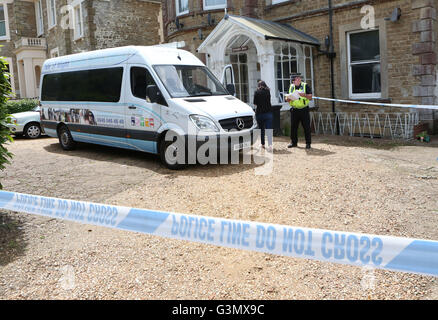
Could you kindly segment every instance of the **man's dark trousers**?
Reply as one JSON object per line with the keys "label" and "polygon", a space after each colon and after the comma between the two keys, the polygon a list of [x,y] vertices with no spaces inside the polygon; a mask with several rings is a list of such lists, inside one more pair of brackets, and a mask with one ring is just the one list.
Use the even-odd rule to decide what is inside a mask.
{"label": "man's dark trousers", "polygon": [[301,109],[291,108],[291,140],[293,145],[296,145],[298,142],[298,128],[300,121],[303,127],[305,135],[306,145],[311,145],[311,130],[310,115],[309,106]]}

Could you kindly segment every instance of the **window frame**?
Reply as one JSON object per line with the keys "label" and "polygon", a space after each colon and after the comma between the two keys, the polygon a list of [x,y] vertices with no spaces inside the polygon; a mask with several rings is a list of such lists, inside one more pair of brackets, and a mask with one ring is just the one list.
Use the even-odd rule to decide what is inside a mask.
{"label": "window frame", "polygon": [[[347,33],[353,31],[364,31],[359,21],[353,23],[342,25],[340,25],[338,30],[339,40],[340,69],[340,82],[341,86],[340,91],[340,96],[344,99],[352,99],[349,95],[348,65],[347,49]],[[387,40],[388,36],[387,28],[388,22],[382,18],[380,18],[375,20],[375,28],[369,29],[367,30],[379,29],[380,55],[381,89],[381,98],[371,98],[367,100],[373,100],[380,101],[389,99],[389,89],[388,56],[388,44]]]}
{"label": "window frame", "polygon": [[[380,32],[379,28],[373,28],[375,29],[363,30],[358,30],[350,31],[346,32],[347,66],[348,80],[349,98],[354,99],[378,99],[382,98],[382,90],[383,92],[382,83],[382,79],[381,80],[380,92],[358,93],[353,93],[352,70],[352,66],[375,63],[379,63],[380,67],[382,64],[382,58],[380,45],[379,46],[380,53],[380,60],[366,60],[358,62],[352,62],[351,59],[350,40],[350,36],[353,34],[372,32],[377,30],[379,33],[379,44],[380,44]],[[382,78],[381,72],[380,73],[380,77]]]}
{"label": "window frame", "polygon": [[227,0],[223,0],[224,2],[224,4],[216,5],[207,5],[207,0],[203,0],[203,10],[205,11],[218,9],[222,9],[227,8]]}
{"label": "window frame", "polygon": [[[80,39],[85,36],[84,35],[83,15],[82,5],[82,1],[79,2],[79,3],[73,6],[73,13],[74,29],[74,33],[73,40],[75,41]],[[77,21],[77,17],[76,12],[78,8],[79,10],[79,24]],[[78,26],[80,26],[80,34],[78,31]]]}
{"label": "window frame", "polygon": [[9,20],[8,15],[8,9],[7,2],[2,2],[1,4],[0,2],[0,6],[3,6],[4,18],[6,19],[4,20],[5,26],[5,34],[4,36],[0,36],[0,40],[10,40]]}
{"label": "window frame", "polygon": [[[57,25],[56,4],[56,0],[50,0],[46,0],[47,10],[48,28],[49,31]],[[53,7],[52,9],[51,2],[52,1],[53,1]],[[52,11],[53,8],[53,13]]]}
{"label": "window frame", "polygon": [[[135,89],[133,86],[132,78],[134,69],[141,69],[146,70],[146,84],[145,91],[148,85],[156,85],[158,88],[157,83],[152,74],[152,73],[146,66],[142,65],[130,65],[129,70],[129,84],[130,90],[129,90],[132,97],[143,100],[144,101],[148,101],[147,92],[145,92],[145,98],[139,96],[135,94]],[[153,82],[152,84],[148,84],[147,82],[148,78],[149,77]]]}
{"label": "window frame", "polygon": [[179,4],[179,0],[175,0],[175,8],[176,16],[180,16],[186,14],[188,14],[190,10],[189,9],[189,0],[183,0],[181,1],[186,1],[187,3],[187,10],[180,12],[179,9],[180,11]]}
{"label": "window frame", "polygon": [[[291,83],[290,79],[291,67],[294,62],[297,68],[297,73],[302,74],[302,81],[311,86],[313,94],[315,92],[314,81],[315,77],[314,73],[313,56],[312,46],[290,42],[278,41],[275,45],[280,45],[280,54],[274,51],[274,67],[275,93],[275,97],[278,98],[280,103],[284,103],[284,95],[289,93]],[[282,64],[286,62],[289,64],[289,75],[284,74],[285,71]],[[288,86],[283,88],[284,92],[280,90],[279,83],[281,81],[283,87],[286,80],[288,82]],[[288,45],[288,55],[283,55],[283,48]],[[278,77],[278,64],[280,64],[281,70],[281,78]],[[309,61],[310,70],[307,69],[306,61]],[[291,46],[295,51],[295,55],[291,54]],[[306,56],[306,47],[309,51],[309,56]],[[310,74],[310,79],[308,76],[307,78],[308,70]]]}
{"label": "window frame", "polygon": [[42,10],[42,0],[37,0],[35,3],[35,12],[36,22],[37,36],[39,36],[43,35],[44,31],[43,8]]}

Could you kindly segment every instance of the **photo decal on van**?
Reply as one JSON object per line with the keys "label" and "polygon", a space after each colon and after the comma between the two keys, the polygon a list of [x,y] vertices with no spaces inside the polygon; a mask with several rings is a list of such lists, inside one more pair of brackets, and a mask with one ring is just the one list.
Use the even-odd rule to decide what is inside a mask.
{"label": "photo decal on van", "polygon": [[107,114],[98,112],[94,112],[89,109],[80,109],[76,108],[66,109],[46,108],[41,114],[41,120],[48,120],[60,122],[89,125],[95,126],[99,126],[124,127],[124,120],[123,116],[113,116],[115,115],[108,116]]}

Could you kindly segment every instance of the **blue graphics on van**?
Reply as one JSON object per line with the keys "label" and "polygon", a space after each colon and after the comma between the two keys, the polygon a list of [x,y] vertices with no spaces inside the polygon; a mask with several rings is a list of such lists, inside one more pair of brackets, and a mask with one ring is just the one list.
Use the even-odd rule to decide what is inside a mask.
{"label": "blue graphics on van", "polygon": [[165,212],[53,198],[4,191],[0,191],[0,208],[15,211],[68,220],[88,224],[103,226],[183,240],[285,256],[358,266],[429,275],[438,277],[438,241],[394,237],[305,228],[255,222],[234,220],[212,217]]}
{"label": "blue graphics on van", "polygon": [[[138,115],[132,115],[125,123],[125,114],[118,114],[114,112],[95,110],[102,106],[120,106],[124,107],[128,104],[118,103],[109,103],[81,102],[84,108],[80,106],[68,107],[72,105],[70,102],[46,102],[44,103],[52,107],[46,107],[42,109],[41,116],[41,122],[46,131],[49,136],[57,137],[56,127],[58,123],[65,123],[68,127],[74,140],[79,142],[92,143],[121,148],[152,153],[158,153],[157,140],[158,140],[157,125],[161,118],[154,110],[141,105],[135,105],[139,110]],[[98,107],[93,110],[89,109],[94,105]]]}

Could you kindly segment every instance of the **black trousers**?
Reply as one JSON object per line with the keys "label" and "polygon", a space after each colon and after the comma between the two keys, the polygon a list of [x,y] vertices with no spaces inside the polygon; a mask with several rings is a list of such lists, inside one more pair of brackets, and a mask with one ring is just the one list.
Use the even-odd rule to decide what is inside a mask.
{"label": "black trousers", "polygon": [[309,107],[304,107],[306,108],[300,109],[291,108],[291,140],[293,144],[298,144],[298,130],[300,121],[304,129],[306,144],[311,144],[311,131],[310,114]]}

